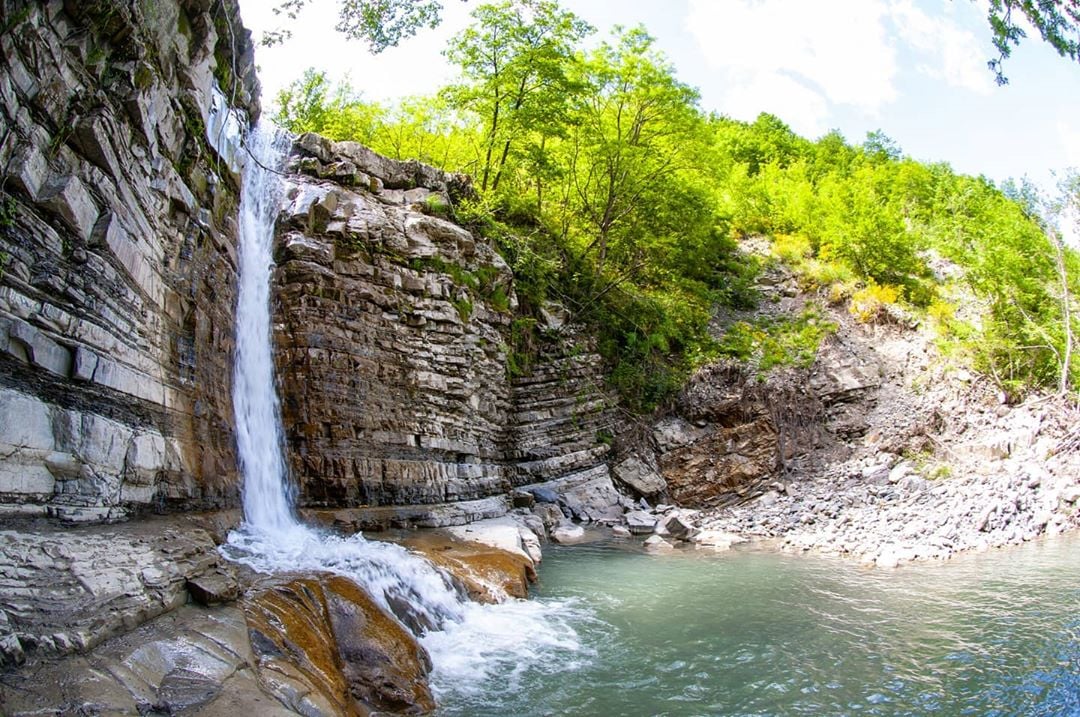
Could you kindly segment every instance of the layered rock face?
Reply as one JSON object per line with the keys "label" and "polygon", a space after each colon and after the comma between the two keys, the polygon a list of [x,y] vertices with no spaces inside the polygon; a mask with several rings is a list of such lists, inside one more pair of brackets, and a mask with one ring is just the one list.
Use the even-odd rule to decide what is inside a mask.
{"label": "layered rock face", "polygon": [[[510,379],[507,356],[515,297],[510,269],[491,246],[450,220],[453,206],[469,191],[467,180],[414,163],[388,160],[353,142],[331,143],[313,134],[298,138],[288,206],[280,223],[275,315],[277,353],[288,454],[302,503],[313,507],[404,506],[450,504],[467,507],[453,516],[484,517],[506,511],[504,496],[514,486],[557,479],[580,483],[610,479],[603,461],[608,446],[598,440],[611,421],[611,400],[602,387],[601,368],[595,355],[574,356],[554,342],[525,375]],[[436,525],[441,519],[427,511],[412,512],[407,522]]]}
{"label": "layered rock face", "polygon": [[[172,0],[145,6],[104,0],[95,3],[39,3],[13,16],[18,30],[3,35],[0,98],[7,126],[0,149],[3,170],[0,226],[0,507],[80,521],[115,520],[141,509],[187,510],[236,505],[239,493],[231,397],[236,271],[235,244],[239,154],[227,103],[258,113],[250,43],[233,0]],[[449,220],[454,203],[469,191],[467,181],[415,163],[389,161],[354,143],[331,144],[313,136],[306,138],[279,235],[275,330],[289,461],[302,504],[314,507],[453,505],[452,513],[402,512],[412,525],[454,522],[503,514],[511,487],[559,479],[570,489],[609,483],[600,436],[610,435],[610,405],[598,361],[564,330],[522,376],[508,377],[508,348],[515,299],[510,270],[490,245]]]}
{"label": "layered rock face", "polygon": [[660,420],[654,431],[654,438],[659,452],[658,463],[671,495],[677,503],[694,506],[713,506],[736,502],[762,492],[764,482],[775,476],[782,460],[785,436],[780,428],[788,424],[775,414],[779,405],[798,413],[798,404],[771,385],[757,385],[737,363],[717,363],[707,367],[696,374],[681,396],[678,415]]}
{"label": "layered rock face", "polygon": [[52,514],[72,520],[116,519],[138,508],[197,508],[234,503],[238,492],[230,394],[235,274],[236,145],[230,147],[225,102],[213,89],[220,80],[234,106],[258,113],[250,42],[239,21],[236,0],[193,0],[20,3],[3,15],[8,26],[0,39],[0,108],[5,120],[0,146],[0,504],[8,511]]}

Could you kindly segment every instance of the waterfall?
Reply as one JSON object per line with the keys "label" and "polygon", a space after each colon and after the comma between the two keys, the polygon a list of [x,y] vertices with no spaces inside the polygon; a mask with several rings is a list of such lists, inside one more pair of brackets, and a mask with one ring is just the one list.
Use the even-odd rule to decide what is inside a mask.
{"label": "waterfall", "polygon": [[243,479],[243,505],[245,519],[253,529],[265,532],[282,533],[293,531],[298,525],[292,510],[282,450],[283,444],[279,404],[274,381],[269,299],[275,219],[280,206],[282,184],[271,169],[282,165],[288,142],[284,134],[262,125],[251,131],[247,144],[252,154],[245,163],[239,212],[239,275],[233,396],[236,421],[238,455]]}
{"label": "waterfall", "polygon": [[[230,534],[221,552],[228,558],[264,573],[325,571],[343,575],[363,586],[376,601],[421,638],[433,661],[432,685],[437,694],[469,689],[496,674],[523,674],[531,664],[566,665],[566,656],[577,652],[581,646],[562,602],[512,601],[492,607],[469,603],[449,578],[429,562],[394,543],[367,540],[360,534],[342,537],[301,524],[295,513],[283,450],[284,446],[279,403],[275,387],[270,310],[270,292],[275,224],[284,191],[275,169],[281,167],[291,138],[263,122],[246,137],[239,221],[239,279],[233,397],[236,422],[238,456],[243,482],[244,523]],[[240,132],[238,123],[230,129],[226,122],[226,130]]]}
{"label": "waterfall", "polygon": [[281,167],[291,140],[286,134],[264,123],[250,130],[245,143],[250,155],[245,158],[239,215],[239,286],[236,319],[236,341],[233,397],[236,422],[238,456],[243,482],[244,524],[229,536],[225,555],[262,572],[309,570],[335,572],[352,578],[365,587],[374,598],[419,634],[462,618],[464,601],[450,580],[427,561],[394,544],[369,541],[358,535],[347,538],[321,533],[301,523],[295,515],[283,452],[280,406],[275,386],[270,309],[270,297],[275,221],[282,201],[282,184],[275,170]]}

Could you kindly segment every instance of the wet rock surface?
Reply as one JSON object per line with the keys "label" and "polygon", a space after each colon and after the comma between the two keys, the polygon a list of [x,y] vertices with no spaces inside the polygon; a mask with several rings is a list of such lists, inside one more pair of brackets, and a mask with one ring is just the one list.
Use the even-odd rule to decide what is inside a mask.
{"label": "wet rock surface", "polygon": [[472,600],[484,603],[497,603],[509,598],[527,598],[529,584],[536,580],[536,567],[539,557],[534,561],[533,553],[525,548],[521,527],[515,522],[503,519],[497,526],[487,526],[482,523],[471,526],[472,530],[426,531],[409,534],[398,541],[407,548],[423,556],[450,574],[462,584]]}
{"label": "wet rock surface", "polygon": [[236,605],[209,610],[183,606],[161,618],[106,643],[86,655],[73,656],[64,660],[39,663],[25,670],[5,675],[0,692],[0,711],[8,715],[55,714],[224,714],[211,709],[218,700],[251,710],[253,714],[281,715],[290,713],[272,697],[261,690],[257,680],[243,612]]}
{"label": "wet rock surface", "polygon": [[257,586],[242,602],[259,678],[269,692],[298,714],[364,714],[374,709],[399,714],[424,714],[435,708],[426,680],[431,660],[413,636],[354,583],[339,576],[278,577]]}
{"label": "wet rock surface", "polygon": [[203,527],[198,515],[115,527],[95,526],[58,531],[47,524],[20,523],[16,529],[0,530],[0,663],[9,668],[28,660],[83,651],[186,603],[190,595],[207,597],[207,603],[235,597],[239,590],[233,569],[217,552],[213,526]]}
{"label": "wet rock surface", "polygon": [[6,673],[0,686],[0,709],[5,715],[86,714],[237,715],[236,709],[259,715],[364,715],[373,713],[426,714],[435,707],[426,681],[430,660],[416,639],[354,583],[337,575],[283,576],[259,579],[239,602],[210,608],[183,605],[81,655],[37,662],[22,670]]}

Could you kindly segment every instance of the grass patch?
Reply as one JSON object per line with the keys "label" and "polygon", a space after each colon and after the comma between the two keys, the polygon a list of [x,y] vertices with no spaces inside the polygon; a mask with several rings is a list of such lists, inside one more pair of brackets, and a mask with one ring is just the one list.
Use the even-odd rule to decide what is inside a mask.
{"label": "grass patch", "polygon": [[751,322],[739,322],[730,327],[719,343],[718,354],[749,363],[762,375],[774,368],[788,366],[803,368],[809,367],[815,359],[822,340],[837,330],[837,325],[823,317],[821,310],[816,305],[810,305],[796,317],[764,317]]}

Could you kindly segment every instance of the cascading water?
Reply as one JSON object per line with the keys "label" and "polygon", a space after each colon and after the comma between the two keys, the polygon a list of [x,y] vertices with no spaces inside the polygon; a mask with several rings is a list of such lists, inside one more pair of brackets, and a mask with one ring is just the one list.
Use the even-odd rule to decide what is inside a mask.
{"label": "cascading water", "polygon": [[[359,535],[343,537],[317,531],[299,522],[293,508],[284,460],[280,410],[274,384],[269,299],[274,225],[282,197],[282,184],[272,168],[281,167],[290,138],[263,123],[248,134],[240,208],[240,280],[237,314],[234,392],[238,452],[243,481],[244,524],[230,535],[222,553],[260,572],[323,571],[345,575],[365,587],[374,599],[422,637],[433,661],[432,685],[437,693],[476,689],[493,670],[502,675],[523,675],[531,669],[549,670],[575,663],[582,651],[577,635],[567,621],[576,611],[567,602],[511,601],[493,607],[467,602],[446,576],[425,560],[394,544],[367,540]],[[239,123],[226,124],[223,131],[240,133]]]}
{"label": "cascading water", "polygon": [[259,127],[250,133],[248,146],[252,153],[245,166],[239,218],[239,278],[233,396],[236,419],[238,451],[243,479],[244,516],[251,528],[265,532],[286,533],[296,530],[297,523],[292,513],[283,457],[279,402],[274,387],[269,304],[270,273],[273,265],[272,248],[275,217],[280,205],[281,184],[269,167],[280,167],[286,141],[281,134]]}

